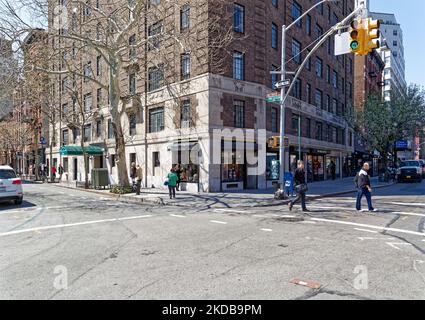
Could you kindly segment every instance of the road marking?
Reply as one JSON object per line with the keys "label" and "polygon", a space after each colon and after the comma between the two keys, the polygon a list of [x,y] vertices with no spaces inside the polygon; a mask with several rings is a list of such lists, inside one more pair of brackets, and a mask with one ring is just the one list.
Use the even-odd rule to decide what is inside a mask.
{"label": "road marking", "polygon": [[425,203],[410,203],[394,202],[386,202],[384,204],[402,205],[405,206],[425,206]]}
{"label": "road marking", "polygon": [[[414,213],[408,212],[403,212],[391,211],[387,212],[381,211],[378,210],[377,212],[373,212],[373,214],[386,214],[397,215],[416,216],[425,217],[425,214]],[[339,210],[354,211],[358,211],[354,208],[342,207],[332,207],[314,206],[309,206],[309,208],[316,209],[330,209]],[[366,209],[364,209],[360,212],[368,212],[368,210]]]}
{"label": "road marking", "polygon": [[336,220],[323,219],[319,218],[311,218],[312,222],[313,221],[328,223],[332,223],[336,224],[349,225],[353,226],[366,228],[375,229],[383,231],[389,231],[414,235],[425,237],[425,233],[423,233],[407,230],[392,228],[383,227],[379,226],[349,222]]}
{"label": "road marking", "polygon": [[214,220],[210,220],[210,222],[218,224],[227,224],[227,222],[220,221]]}
{"label": "road marking", "polygon": [[366,232],[373,233],[377,234],[379,232],[376,231],[364,229],[358,228],[354,228],[354,230]]}
{"label": "road marking", "polygon": [[271,232],[274,230],[270,229],[267,229],[264,228],[260,229],[262,231],[267,232]]}
{"label": "road marking", "polygon": [[140,216],[126,217],[120,218],[116,218],[100,220],[95,220],[75,223],[67,224],[63,224],[47,226],[38,227],[26,229],[18,230],[2,233],[0,233],[0,237],[19,234],[37,231],[56,229],[63,228],[78,226],[95,224],[100,223],[115,222],[120,221],[140,219],[152,217],[152,215],[144,215]]}
{"label": "road marking", "polygon": [[186,216],[174,214],[170,214],[170,216],[180,218],[186,218]]}
{"label": "road marking", "polygon": [[386,244],[390,246],[395,249],[400,250],[402,249],[396,246],[401,245],[412,246],[412,244],[408,243],[393,243],[387,242]]}
{"label": "road marking", "polygon": [[390,240],[394,240],[394,238],[382,238],[366,237],[358,237],[358,239],[362,241],[369,240],[383,240],[387,241]]}
{"label": "road marking", "polygon": [[232,212],[244,214],[244,213],[248,213],[248,211],[244,211],[229,209],[214,209],[215,212]]}

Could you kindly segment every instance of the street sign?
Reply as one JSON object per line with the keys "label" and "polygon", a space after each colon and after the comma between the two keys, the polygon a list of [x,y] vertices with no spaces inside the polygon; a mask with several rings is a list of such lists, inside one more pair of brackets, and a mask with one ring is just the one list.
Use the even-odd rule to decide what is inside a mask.
{"label": "street sign", "polygon": [[348,32],[344,32],[346,33],[343,33],[335,35],[335,56],[342,55],[346,54],[351,53],[350,44],[350,33]]}
{"label": "street sign", "polygon": [[402,140],[401,141],[397,141],[396,144],[396,149],[404,150],[408,149],[409,145],[408,147],[408,141]]}
{"label": "street sign", "polygon": [[280,89],[282,88],[290,85],[290,80],[288,79],[281,81],[275,83],[275,87],[276,89]]}
{"label": "street sign", "polygon": [[44,137],[40,137],[40,140],[39,141],[41,145],[46,145],[47,143],[45,138]]}
{"label": "street sign", "polygon": [[266,98],[266,101],[269,102],[279,102],[281,101],[281,97],[280,93],[274,92],[275,93],[268,94]]}

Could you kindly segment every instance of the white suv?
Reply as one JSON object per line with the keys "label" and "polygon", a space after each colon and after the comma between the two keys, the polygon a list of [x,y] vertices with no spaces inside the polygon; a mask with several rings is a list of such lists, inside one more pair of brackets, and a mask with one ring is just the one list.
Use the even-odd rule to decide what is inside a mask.
{"label": "white suv", "polygon": [[0,201],[14,201],[16,205],[21,205],[23,201],[23,195],[22,180],[16,176],[16,174],[12,167],[8,166],[0,166]]}

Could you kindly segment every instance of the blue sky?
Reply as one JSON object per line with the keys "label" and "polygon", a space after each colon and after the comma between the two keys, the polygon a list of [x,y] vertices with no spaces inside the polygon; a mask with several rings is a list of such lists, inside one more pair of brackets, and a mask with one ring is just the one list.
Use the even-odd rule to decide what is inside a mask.
{"label": "blue sky", "polygon": [[394,13],[398,22],[401,26],[404,34],[404,41],[406,65],[406,77],[407,83],[416,83],[425,86],[425,36],[421,33],[425,28],[425,0],[370,0],[370,10],[373,11],[389,13]]}

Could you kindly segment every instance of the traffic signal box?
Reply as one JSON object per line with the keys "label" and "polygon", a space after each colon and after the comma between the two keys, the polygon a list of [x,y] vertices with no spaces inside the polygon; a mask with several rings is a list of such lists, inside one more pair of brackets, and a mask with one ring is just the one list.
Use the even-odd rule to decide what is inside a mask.
{"label": "traffic signal box", "polygon": [[369,18],[367,19],[357,19],[352,21],[350,31],[350,48],[352,52],[358,55],[366,55],[372,51],[372,50],[380,47],[379,36],[380,38],[380,33],[379,29],[380,25],[380,21]]}

